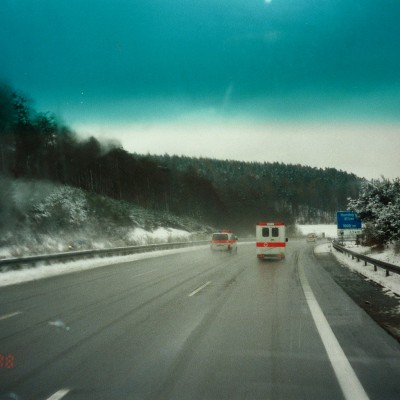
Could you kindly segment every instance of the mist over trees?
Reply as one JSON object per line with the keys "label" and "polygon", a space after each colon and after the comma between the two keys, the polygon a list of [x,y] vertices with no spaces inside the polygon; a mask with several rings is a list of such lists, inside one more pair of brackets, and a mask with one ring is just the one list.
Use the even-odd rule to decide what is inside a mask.
{"label": "mist over trees", "polygon": [[279,163],[262,163],[182,157],[166,155],[158,156],[130,154],[118,144],[102,143],[92,137],[83,141],[53,114],[36,112],[24,95],[14,91],[4,84],[0,88],[0,174],[7,177],[46,180],[71,186],[118,200],[134,203],[145,208],[188,216],[216,227],[228,227],[240,231],[252,231],[256,222],[260,220],[282,220],[288,224],[299,223],[334,223],[335,211],[346,208],[348,197],[357,197],[362,180],[354,175],[334,169],[320,169],[297,165],[287,165]]}

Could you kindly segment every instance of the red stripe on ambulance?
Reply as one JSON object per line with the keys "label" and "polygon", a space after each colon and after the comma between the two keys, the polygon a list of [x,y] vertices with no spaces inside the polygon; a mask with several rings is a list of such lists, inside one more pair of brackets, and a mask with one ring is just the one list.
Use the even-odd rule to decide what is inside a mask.
{"label": "red stripe on ambulance", "polygon": [[286,243],[284,242],[257,242],[256,245],[256,247],[286,247]]}

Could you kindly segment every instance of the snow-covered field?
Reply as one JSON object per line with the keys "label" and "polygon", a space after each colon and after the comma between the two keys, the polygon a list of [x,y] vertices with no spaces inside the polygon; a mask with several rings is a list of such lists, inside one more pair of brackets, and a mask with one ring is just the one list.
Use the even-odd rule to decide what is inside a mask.
{"label": "snow-covered field", "polygon": [[337,225],[333,224],[321,224],[319,225],[296,225],[297,229],[299,230],[301,234],[306,235],[310,233],[313,233],[317,235],[317,237],[321,237],[324,232],[326,238],[336,238],[337,236]]}

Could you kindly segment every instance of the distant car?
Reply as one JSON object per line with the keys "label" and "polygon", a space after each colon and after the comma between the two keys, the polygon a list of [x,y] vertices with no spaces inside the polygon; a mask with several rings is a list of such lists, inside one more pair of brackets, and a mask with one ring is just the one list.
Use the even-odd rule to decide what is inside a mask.
{"label": "distant car", "polygon": [[310,234],[307,234],[306,238],[307,242],[315,242],[316,240],[316,234],[312,233],[308,233]]}
{"label": "distant car", "polygon": [[228,230],[222,230],[212,234],[210,246],[211,251],[226,251],[234,253],[237,253],[237,242],[238,238],[234,235],[232,231]]}

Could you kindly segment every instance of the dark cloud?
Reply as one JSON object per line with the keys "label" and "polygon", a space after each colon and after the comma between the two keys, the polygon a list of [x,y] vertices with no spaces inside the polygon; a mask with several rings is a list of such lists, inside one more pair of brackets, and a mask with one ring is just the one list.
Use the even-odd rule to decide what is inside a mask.
{"label": "dark cloud", "polygon": [[0,17],[0,46],[2,53],[0,75],[44,104],[57,106],[63,111],[94,114],[111,102],[137,101],[137,112],[143,99],[149,107],[153,98],[159,102],[177,99],[188,107],[219,106],[222,113],[235,113],[243,109],[261,114],[266,107],[273,113],[284,112],[288,104],[294,112],[293,116],[316,113],[321,105],[331,109],[331,113],[344,102],[353,105],[360,115],[369,115],[377,96],[381,96],[382,111],[385,118],[398,118],[399,96],[387,89],[400,82],[400,53],[398,43],[400,28],[398,21],[400,3],[394,0],[380,0],[346,1],[286,0],[267,2],[260,0],[187,0],[168,2],[161,0],[91,0],[36,0],[5,0]]}

